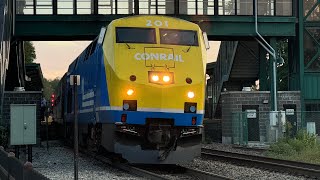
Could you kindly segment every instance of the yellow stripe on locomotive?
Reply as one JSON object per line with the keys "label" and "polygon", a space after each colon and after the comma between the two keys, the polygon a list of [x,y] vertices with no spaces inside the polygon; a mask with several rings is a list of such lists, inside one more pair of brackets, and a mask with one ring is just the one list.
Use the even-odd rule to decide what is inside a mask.
{"label": "yellow stripe on locomotive", "polygon": [[[205,80],[206,51],[202,33],[198,25],[187,21],[170,17],[146,15],[129,17],[116,20],[109,24],[103,47],[110,106],[123,107],[123,100],[137,100],[138,104],[138,109],[143,109],[150,108],[183,111],[185,102],[193,102],[197,103],[198,113],[203,112],[204,106]],[[145,36],[139,36],[142,32]]]}

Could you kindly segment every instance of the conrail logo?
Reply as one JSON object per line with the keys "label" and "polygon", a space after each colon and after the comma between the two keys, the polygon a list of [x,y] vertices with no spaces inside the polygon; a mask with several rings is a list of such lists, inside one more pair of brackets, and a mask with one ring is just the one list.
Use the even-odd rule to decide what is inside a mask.
{"label": "conrail logo", "polygon": [[134,56],[135,59],[138,60],[162,60],[167,61],[165,60],[171,61],[169,60],[180,62],[184,62],[183,58],[182,60],[182,55],[167,54],[163,53],[136,53]]}

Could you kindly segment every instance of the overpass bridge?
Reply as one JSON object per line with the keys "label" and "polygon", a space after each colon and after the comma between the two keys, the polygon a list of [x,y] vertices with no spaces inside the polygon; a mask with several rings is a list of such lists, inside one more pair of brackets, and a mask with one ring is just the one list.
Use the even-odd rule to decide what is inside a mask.
{"label": "overpass bridge", "polygon": [[[101,26],[105,26],[115,19],[128,16],[143,14],[156,14],[172,16],[197,23],[208,34],[209,40],[222,40],[217,61],[210,67],[214,68],[209,70],[211,78],[211,89],[207,89],[212,99],[207,100],[213,103],[211,116],[219,117],[219,99],[221,91],[225,88],[229,90],[240,90],[244,86],[253,85],[256,80],[260,80],[260,90],[273,91],[272,68],[273,57],[268,58],[266,49],[258,43],[255,39],[262,41],[257,35],[255,24],[257,20],[258,31],[274,49],[280,52],[280,45],[288,47],[288,52],[285,56],[285,67],[277,69],[280,75],[278,84],[285,82],[281,90],[292,91],[301,91],[301,99],[302,109],[308,110],[316,104],[320,111],[320,28],[320,14],[319,1],[315,0],[12,0],[8,0],[1,10],[2,15],[5,9],[9,13],[2,17],[2,20],[8,17],[9,21],[3,21],[0,25],[7,28],[10,24],[11,40],[10,62],[8,67],[9,56],[2,53],[1,78],[7,77],[7,82],[12,82],[5,88],[10,91],[15,86],[23,86],[25,80],[22,41],[76,40],[92,40],[98,33]],[[7,75],[3,70],[8,66]],[[4,81],[1,81],[1,86],[4,87]],[[1,42],[8,42],[4,38]],[[2,49],[7,46],[1,45]],[[257,19],[255,17],[257,11]]]}

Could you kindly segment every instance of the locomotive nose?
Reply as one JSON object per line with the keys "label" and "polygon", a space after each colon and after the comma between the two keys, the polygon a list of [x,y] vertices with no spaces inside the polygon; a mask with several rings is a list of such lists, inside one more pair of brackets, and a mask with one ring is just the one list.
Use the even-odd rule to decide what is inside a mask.
{"label": "locomotive nose", "polygon": [[174,50],[170,48],[155,48],[145,47],[145,51],[143,54],[143,59],[146,61],[145,66],[150,67],[163,67],[174,68],[175,66],[175,60],[178,60],[181,55],[175,55]]}

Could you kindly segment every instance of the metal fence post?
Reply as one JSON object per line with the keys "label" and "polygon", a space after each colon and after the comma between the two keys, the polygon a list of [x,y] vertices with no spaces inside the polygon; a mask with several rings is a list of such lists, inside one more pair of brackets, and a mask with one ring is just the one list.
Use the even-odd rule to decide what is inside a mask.
{"label": "metal fence post", "polygon": [[27,161],[23,166],[23,176],[24,180],[30,180],[28,179],[32,180],[31,179],[29,175],[32,170],[33,170],[33,166],[32,163]]}
{"label": "metal fence post", "polygon": [[15,157],[15,154],[11,152],[9,154],[8,152],[7,165],[7,172],[8,174],[7,179],[10,180],[11,178],[10,179],[11,169],[11,158]]}
{"label": "metal fence post", "polygon": [[70,78],[70,85],[73,85],[74,89],[74,179],[77,180],[78,178],[78,116],[78,96],[77,89],[79,84],[80,86],[80,76],[78,75],[71,75]]}

